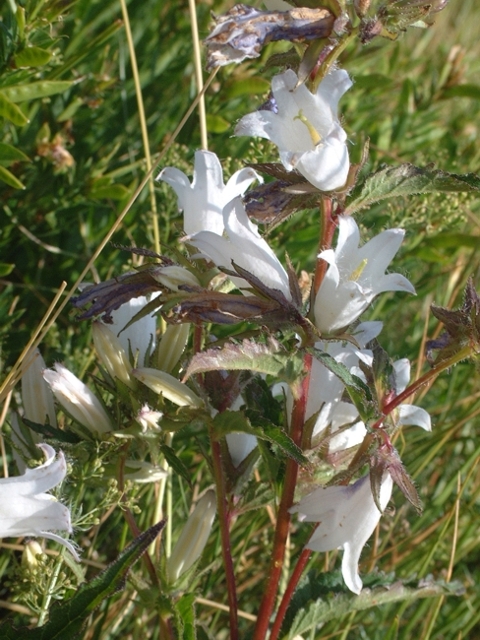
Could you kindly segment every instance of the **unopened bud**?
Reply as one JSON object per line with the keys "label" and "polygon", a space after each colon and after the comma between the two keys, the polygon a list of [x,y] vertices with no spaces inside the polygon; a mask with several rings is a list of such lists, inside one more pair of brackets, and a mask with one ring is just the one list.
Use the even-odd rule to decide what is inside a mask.
{"label": "unopened bud", "polygon": [[130,387],[132,387],[132,380],[130,375],[131,367],[128,357],[120,341],[114,333],[104,324],[100,322],[94,322],[92,330],[94,344],[97,354],[113,379],[117,378]]}
{"label": "unopened bud", "polygon": [[173,583],[198,560],[205,546],[209,536],[216,512],[216,503],[215,492],[209,489],[198,502],[194,510],[188,519],[174,548],[171,557],[167,560],[166,571],[170,582]]}
{"label": "unopened bud", "polygon": [[203,403],[201,399],[186,385],[173,376],[163,371],[151,368],[139,368],[132,370],[132,375],[144,384],[157,393],[162,395],[179,406],[201,407]]}
{"label": "unopened bud", "polygon": [[51,390],[43,378],[42,373],[46,365],[38,349],[37,348],[24,359],[27,366],[22,376],[21,387],[22,401],[24,409],[24,417],[32,421],[43,425],[47,420],[51,426],[57,426],[53,395]]}
{"label": "unopened bud", "polygon": [[42,548],[38,542],[34,540],[31,540],[25,543],[24,549],[21,560],[22,566],[29,569],[29,570],[34,571],[39,566],[41,558],[38,556],[43,556],[43,552]]}
{"label": "unopened bud", "polygon": [[90,390],[90,389],[63,365],[56,363],[55,370],[46,368],[43,372],[43,377],[50,386],[56,398],[67,412],[76,420],[90,431],[97,434],[103,434],[112,430],[112,425],[108,416],[101,402]]}
{"label": "unopened bud", "polygon": [[157,352],[157,362],[159,367],[166,372],[172,371],[178,362],[186,346],[189,337],[190,327],[189,322],[175,325],[168,325],[162,336]]}
{"label": "unopened bud", "polygon": [[170,266],[160,267],[155,270],[150,272],[151,276],[157,281],[172,291],[178,291],[179,286],[184,285],[195,287],[199,287],[200,283],[193,273],[192,273],[183,267],[176,265],[172,265]]}

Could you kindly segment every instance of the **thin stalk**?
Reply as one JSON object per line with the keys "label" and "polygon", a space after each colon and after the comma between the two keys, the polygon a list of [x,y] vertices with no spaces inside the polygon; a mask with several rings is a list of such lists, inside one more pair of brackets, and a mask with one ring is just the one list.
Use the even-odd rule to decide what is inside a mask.
{"label": "thin stalk", "polygon": [[[151,171],[152,165],[143,99],[137,62],[127,5],[125,0],[120,0],[125,30],[130,57],[134,82],[141,132],[146,164],[147,172]],[[154,248],[155,252],[160,253],[160,234],[158,222],[157,209],[154,185],[153,175],[151,172],[148,181],[154,240]]]}
{"label": "thin stalk", "polygon": [[[194,66],[196,83],[198,91],[201,91],[203,87],[203,78],[201,54],[201,50],[198,29],[195,0],[189,0],[189,9],[191,20],[192,39],[194,59]],[[201,140],[201,147],[207,151],[208,147],[206,113],[204,94],[198,104],[199,121]]]}
{"label": "thin stalk", "polygon": [[235,577],[230,540],[230,515],[228,504],[225,479],[223,467],[220,443],[216,439],[214,435],[210,429],[210,435],[212,450],[212,461],[216,487],[218,520],[220,525],[222,546],[222,554],[224,563],[226,578],[229,608],[230,628],[230,640],[239,640],[238,621],[238,608]]}
{"label": "thin stalk", "polygon": [[[289,510],[293,503],[298,471],[298,463],[289,457],[286,464],[285,481],[278,511],[274,542],[269,574],[260,608],[254,633],[253,640],[264,640],[267,634],[271,615],[274,609],[287,541],[290,522],[290,515]],[[299,386],[298,394],[294,401],[291,423],[290,436],[297,446],[301,446],[305,414],[312,361],[312,355],[306,354],[304,361],[306,375]]]}
{"label": "thin stalk", "polygon": [[65,547],[62,547],[57,557],[57,561],[55,567],[48,585],[48,590],[43,599],[42,606],[38,620],[37,627],[41,627],[45,624],[53,593],[60,574],[61,569],[63,562],[63,558],[65,550]]}
{"label": "thin stalk", "polygon": [[281,629],[286,612],[299,581],[311,555],[312,551],[309,549],[303,549],[297,562],[281,601],[269,638],[269,640],[277,640]]}
{"label": "thin stalk", "polygon": [[[323,196],[320,205],[322,224],[322,234],[319,243],[319,253],[322,251],[331,247],[335,230],[337,226],[337,220],[333,216],[332,199],[328,197]],[[316,267],[312,292],[316,295],[325,276],[328,266],[327,262],[325,260],[317,258]]]}

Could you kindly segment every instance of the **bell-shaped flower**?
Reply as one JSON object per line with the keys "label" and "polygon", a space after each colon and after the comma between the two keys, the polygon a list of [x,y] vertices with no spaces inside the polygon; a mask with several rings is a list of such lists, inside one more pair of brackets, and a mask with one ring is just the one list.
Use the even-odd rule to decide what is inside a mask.
{"label": "bell-shaped flower", "polygon": [[225,205],[237,197],[243,195],[250,184],[255,180],[262,180],[252,168],[246,168],[236,171],[224,186],[222,168],[218,157],[212,152],[202,150],[195,152],[194,174],[192,184],[186,175],[178,169],[173,167],[165,167],[156,178],[168,183],[177,193],[179,207],[184,213],[184,232],[190,236],[201,231],[209,231],[221,236],[224,230],[224,225],[222,212]]}
{"label": "bell-shaped flower", "polygon": [[[431,418],[427,411],[420,407],[413,405],[403,403],[396,410],[396,423],[400,426],[418,426],[427,431],[431,431]],[[404,391],[408,384],[410,379],[410,362],[406,357],[393,363],[395,386],[395,392],[397,396]]]}
{"label": "bell-shaped flower", "polygon": [[338,116],[338,103],[343,94],[353,85],[346,70],[333,70],[320,83],[314,94],[303,84],[298,85],[298,78],[293,70],[288,70],[272,79],[272,91],[276,107],[276,111],[260,110],[249,114],[243,117],[236,126],[235,134],[257,136],[269,139],[278,147],[281,161],[288,172],[296,168],[309,182],[322,191],[330,191],[343,186],[346,181],[350,164],[346,142],[347,136],[340,124]]}
{"label": "bell-shaped flower", "polygon": [[339,232],[336,249],[324,250],[317,256],[330,264],[316,296],[314,309],[316,326],[322,333],[330,333],[347,327],[363,313],[378,294],[388,291],[403,291],[415,294],[414,287],[405,277],[397,273],[385,274],[386,269],[400,247],[404,236],[404,229],[390,229],[382,232],[360,247],[360,236],[358,227],[354,219],[348,216],[339,216]]}
{"label": "bell-shaped flower", "polygon": [[[338,548],[343,549],[342,568],[343,578],[348,588],[358,595],[363,587],[358,571],[358,565],[362,549],[374,531],[382,515],[374,501],[369,475],[366,475],[350,486],[339,486],[321,487],[315,490],[290,509],[290,513],[298,513],[300,521],[319,523],[305,548],[320,552],[330,551]],[[393,482],[389,473],[385,472],[380,486],[379,503],[383,512],[391,497]]]}
{"label": "bell-shaped flower", "polygon": [[94,434],[99,435],[104,434],[112,430],[112,424],[109,417],[100,401],[89,388],[64,366],[59,363],[55,363],[55,370],[51,369],[44,369],[43,374],[44,378],[50,386],[55,396],[64,409],[77,421]]}
{"label": "bell-shaped flower", "polygon": [[111,311],[112,324],[107,325],[117,336],[126,354],[132,353],[134,357],[138,354],[138,362],[139,366],[143,366],[146,358],[152,353],[155,347],[156,331],[156,319],[154,315],[149,314],[132,323],[127,328],[127,325],[141,310],[149,301],[145,295],[130,299],[130,300],[115,310]]}
{"label": "bell-shaped flower", "polygon": [[216,510],[216,500],[214,490],[209,490],[200,499],[191,515],[189,517],[171,554],[167,561],[166,570],[170,582],[173,583],[198,560],[207,542],[215,516]]}
{"label": "bell-shaped flower", "polygon": [[0,538],[8,537],[27,536],[48,538],[66,546],[78,561],[78,556],[72,544],[68,541],[56,534],[52,531],[72,531],[69,509],[59,502],[51,495],[46,492],[62,482],[65,477],[67,468],[64,456],[61,451],[56,458],[54,449],[50,445],[40,444],[39,446],[45,454],[46,460],[43,464],[33,469],[27,468],[23,475],[0,479]]}
{"label": "bell-shaped flower", "polygon": [[[287,299],[291,301],[291,295],[287,273],[271,248],[258,231],[258,227],[248,218],[242,200],[238,198],[224,206],[223,213],[225,236],[220,236],[210,231],[202,231],[188,238],[188,242],[198,249],[219,267],[225,267],[232,270],[232,261],[261,280],[267,286],[281,291]],[[244,279],[233,277],[232,279],[239,288],[244,289],[250,286]]]}

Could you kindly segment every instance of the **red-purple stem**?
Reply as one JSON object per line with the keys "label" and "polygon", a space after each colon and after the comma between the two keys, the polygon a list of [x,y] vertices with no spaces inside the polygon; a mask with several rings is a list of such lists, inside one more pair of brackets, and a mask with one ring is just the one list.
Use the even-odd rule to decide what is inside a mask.
{"label": "red-purple stem", "polygon": [[[263,597],[258,614],[256,626],[254,631],[253,640],[264,640],[268,631],[271,616],[274,609],[285,553],[290,521],[289,510],[293,503],[298,471],[298,463],[289,457],[286,464],[285,480],[277,517],[276,527],[270,569]],[[298,396],[294,400],[291,423],[290,435],[295,444],[301,447],[309,382],[312,359],[311,355],[306,355],[304,361],[306,375],[299,386]]]}
{"label": "red-purple stem", "polygon": [[[319,244],[319,252],[323,250],[331,247],[335,230],[337,226],[337,216],[333,214],[332,199],[324,196],[321,201],[322,233]],[[317,259],[316,268],[314,279],[313,291],[316,296],[322,282],[328,267],[328,263],[322,259]]]}
{"label": "red-purple stem", "polygon": [[291,576],[285,592],[282,598],[269,638],[269,640],[277,640],[279,634],[289,605],[299,581],[311,555],[312,551],[309,549],[303,549],[297,562],[294,570]]}

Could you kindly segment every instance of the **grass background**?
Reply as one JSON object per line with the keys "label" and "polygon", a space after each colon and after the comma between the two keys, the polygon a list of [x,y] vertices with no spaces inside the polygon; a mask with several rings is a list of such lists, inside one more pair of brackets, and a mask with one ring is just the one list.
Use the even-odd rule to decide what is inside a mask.
{"label": "grass background", "polygon": [[[22,41],[8,2],[3,5],[0,35],[0,89],[41,79],[74,81],[69,90],[46,98],[23,101],[19,106],[30,121],[21,127],[2,119],[2,141],[22,151],[29,160],[2,163],[26,186],[21,190],[0,182],[0,330],[2,374],[6,374],[41,318],[63,279],[71,286],[142,179],[145,166],[136,97],[119,3],[115,0],[65,2],[24,2],[28,24]],[[480,638],[478,517],[480,488],[478,424],[480,393],[475,365],[463,362],[415,401],[432,413],[433,434],[406,429],[396,443],[424,501],[424,514],[418,518],[397,490],[394,494],[395,511],[383,519],[377,544],[373,540],[362,556],[363,575],[375,567],[404,579],[414,576],[460,580],[464,587],[463,596],[380,607],[327,623],[314,637],[382,640],[393,638]],[[479,122],[480,10],[475,0],[452,0],[429,31],[412,29],[396,42],[377,39],[367,46],[352,46],[340,60],[356,82],[341,104],[354,158],[368,136],[370,142],[369,169],[400,162],[435,163],[438,168],[459,173],[480,171]],[[375,205],[358,217],[366,238],[389,226],[405,226],[408,236],[393,266],[415,283],[417,298],[385,296],[369,311],[370,317],[384,320],[382,343],[392,357],[410,357],[415,372],[424,371],[423,341],[438,334],[438,322],[429,315],[429,304],[459,307],[467,277],[479,282],[479,198],[463,195],[430,195]],[[152,154],[162,150],[195,95],[190,20],[187,3],[145,0],[128,4]],[[266,50],[260,60],[221,70],[206,97],[211,149],[224,159],[227,174],[240,167],[243,157],[275,160],[274,150],[263,142],[232,138],[232,123],[262,101],[273,69],[258,71],[277,45]],[[232,531],[241,609],[253,615],[262,592],[265,562],[273,531],[264,509],[242,515]],[[81,491],[87,514],[100,497],[106,502],[99,524],[78,535],[87,560],[101,564],[110,561],[128,538],[119,509],[106,519],[107,506],[115,502],[115,494],[106,496],[99,477],[86,487],[78,478],[65,488],[72,496]],[[129,591],[115,597],[94,615],[84,638],[158,638],[154,614],[144,602],[131,606]],[[45,339],[41,349],[48,365],[59,359],[80,376],[95,369],[89,326],[76,322],[66,310]],[[295,266],[312,271],[316,249],[316,214],[305,212],[287,220],[272,235],[280,256],[287,247]],[[152,202],[145,188],[112,240],[120,244],[153,247]],[[224,586],[218,579],[219,537],[214,534],[204,555],[198,593],[213,601],[224,602]],[[198,117],[191,116],[164,161],[190,173],[194,150],[200,146]],[[175,244],[182,222],[170,190],[158,185],[155,195],[162,245]],[[11,584],[19,563],[13,552],[5,549],[0,556],[1,601],[30,603],[23,590]],[[87,279],[106,279],[131,267],[131,255],[107,245]],[[184,463],[197,469],[193,485],[204,488],[210,481],[207,468],[192,448],[188,430],[176,440]],[[210,606],[198,605],[203,637],[225,638],[227,614]],[[55,54],[42,66],[18,68],[14,59],[27,43]],[[146,486],[135,493],[140,527],[151,523],[154,488]],[[179,495],[173,520],[180,527],[189,510],[191,493],[181,479],[174,479],[174,491]],[[198,7],[200,37],[207,36],[211,10],[220,13],[232,5],[224,2],[201,2]],[[313,571],[339,566],[337,555],[315,556],[310,563]],[[25,613],[0,608],[0,615],[15,615],[25,623]],[[248,638],[251,622],[243,620],[242,637]]]}

